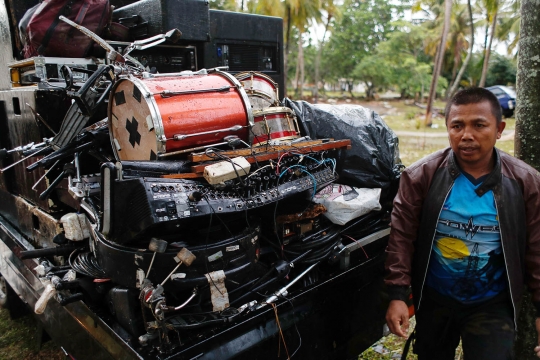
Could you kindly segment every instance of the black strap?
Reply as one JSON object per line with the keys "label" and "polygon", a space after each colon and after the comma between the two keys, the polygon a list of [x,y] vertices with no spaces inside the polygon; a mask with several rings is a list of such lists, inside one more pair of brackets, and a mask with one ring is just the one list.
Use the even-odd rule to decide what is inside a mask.
{"label": "black strap", "polygon": [[75,0],[69,0],[61,9],[55,18],[55,19],[43,37],[41,45],[39,46],[37,50],[38,54],[43,55],[49,42],[51,39],[56,27],[60,21],[59,17],[61,16],[59,15],[65,15],[63,16],[69,15],[68,10],[70,10]]}
{"label": "black strap", "polygon": [[416,335],[416,331],[414,330],[409,337],[406,342],[404,346],[401,358],[401,360],[406,360],[412,341],[414,340]]}

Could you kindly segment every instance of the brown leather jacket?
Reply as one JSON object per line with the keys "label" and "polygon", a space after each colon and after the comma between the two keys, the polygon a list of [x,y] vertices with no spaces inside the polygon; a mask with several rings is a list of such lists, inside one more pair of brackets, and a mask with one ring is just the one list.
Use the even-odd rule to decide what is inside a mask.
{"label": "brown leather jacket", "polygon": [[[399,190],[395,199],[391,219],[391,231],[387,251],[386,269],[388,273],[385,281],[388,286],[391,300],[399,299],[405,300],[407,289],[411,286],[416,310],[420,309],[424,284],[426,277],[437,221],[446,198],[460,172],[451,149],[448,148],[437,152],[413,164],[402,173]],[[497,159],[495,168],[476,191],[480,197],[489,190],[493,191],[498,214],[502,245],[515,320],[519,311],[525,282],[532,293],[534,304],[540,314],[540,173],[525,163],[497,149]]]}

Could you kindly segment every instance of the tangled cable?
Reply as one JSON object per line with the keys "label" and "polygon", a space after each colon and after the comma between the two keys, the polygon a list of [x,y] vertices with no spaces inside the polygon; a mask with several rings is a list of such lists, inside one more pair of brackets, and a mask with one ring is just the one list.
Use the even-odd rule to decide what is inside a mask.
{"label": "tangled cable", "polygon": [[105,278],[106,276],[104,271],[98,263],[96,257],[91,252],[77,253],[81,250],[76,249],[69,255],[68,260],[70,266],[78,273],[94,278]]}

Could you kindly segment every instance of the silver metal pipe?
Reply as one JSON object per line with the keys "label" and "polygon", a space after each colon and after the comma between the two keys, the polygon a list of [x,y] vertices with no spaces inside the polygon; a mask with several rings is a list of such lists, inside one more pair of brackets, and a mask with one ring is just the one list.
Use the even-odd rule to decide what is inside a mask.
{"label": "silver metal pipe", "polygon": [[189,153],[200,150],[206,149],[211,147],[225,145],[229,143],[227,142],[223,142],[219,143],[207,145],[191,148],[163,154],[158,154],[158,158],[163,158],[171,156]]}
{"label": "silver metal pipe", "polygon": [[268,297],[265,301],[260,303],[257,309],[259,309],[265,306],[274,302],[279,299],[279,297],[287,293],[287,289],[291,287],[293,285],[310,271],[316,266],[320,263],[316,262],[309,267],[284,287],[275,292],[272,296]]}
{"label": "silver metal pipe", "polygon": [[53,165],[53,166],[46,171],[43,176],[38,179],[36,183],[35,183],[31,189],[35,191],[36,186],[47,176],[49,172],[57,166],[60,160],[57,160]]}
{"label": "silver metal pipe", "polygon": [[46,146],[32,154],[28,156],[23,158],[16,162],[2,169],[0,169],[0,173],[2,173],[7,170],[28,159],[32,157],[45,150],[50,148],[50,146]]}
{"label": "silver metal pipe", "polygon": [[242,129],[244,127],[240,125],[234,125],[234,126],[227,128],[220,129],[190,134],[175,134],[172,138],[166,139],[169,140],[173,140],[178,141],[185,140],[186,138],[205,135],[221,133],[222,132],[238,131]]}
{"label": "silver metal pipe", "polygon": [[182,304],[174,308],[175,311],[179,310],[186,306],[197,294],[197,290],[195,289],[194,288],[192,295]]}

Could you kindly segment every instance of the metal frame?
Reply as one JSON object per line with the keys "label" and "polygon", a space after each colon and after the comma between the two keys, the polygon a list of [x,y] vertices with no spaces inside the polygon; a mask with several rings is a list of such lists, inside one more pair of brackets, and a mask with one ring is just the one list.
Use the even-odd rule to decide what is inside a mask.
{"label": "metal frame", "polygon": [[[48,305],[50,309],[42,315],[35,315],[43,324],[44,328],[54,341],[59,344],[70,354],[76,358],[84,360],[103,359],[112,359],[138,360],[144,359],[101,319],[81,301],[76,302],[63,307],[55,301],[50,301]],[[31,269],[38,265],[37,260],[21,260],[14,253],[21,250],[34,250],[33,246],[0,215],[0,271],[12,288],[26,305],[33,308],[44,288],[37,276]]]}

